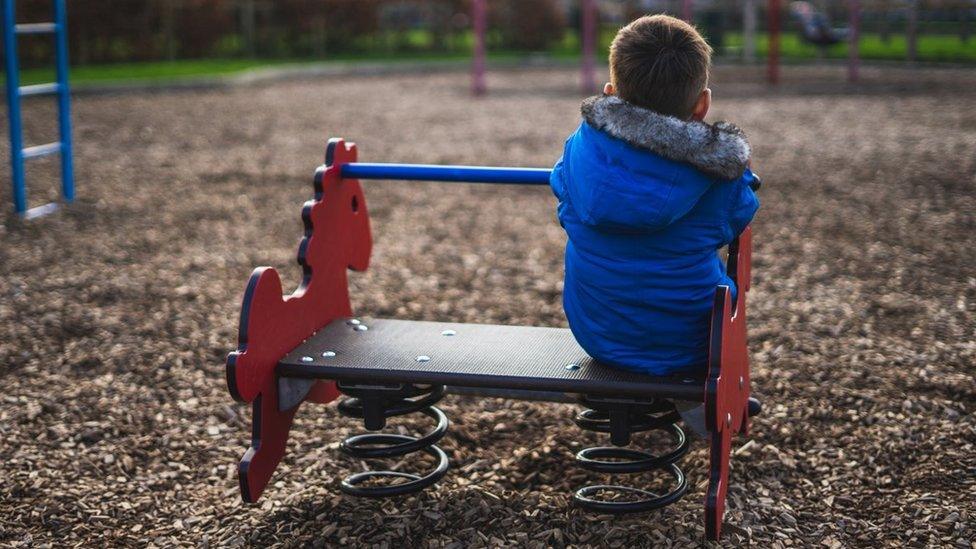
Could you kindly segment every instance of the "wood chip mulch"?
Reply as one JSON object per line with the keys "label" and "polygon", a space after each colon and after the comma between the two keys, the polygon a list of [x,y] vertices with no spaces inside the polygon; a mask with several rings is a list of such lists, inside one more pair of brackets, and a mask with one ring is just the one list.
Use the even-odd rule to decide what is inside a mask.
{"label": "wood chip mulch", "polygon": [[[14,547],[172,546],[579,547],[693,546],[700,544],[707,449],[699,443],[683,463],[693,486],[685,500],[659,512],[620,519],[583,513],[568,504],[573,489],[604,479],[573,466],[572,453],[597,439],[574,428],[569,405],[449,397],[444,406],[454,423],[444,443],[454,468],[436,488],[414,497],[365,502],[340,495],[337,480],[364,465],[339,454],[337,441],[360,428],[330,407],[305,406],[292,432],[289,454],[259,505],[245,506],[239,499],[235,465],[249,442],[249,409],[230,400],[223,377],[223,356],[234,347],[241,292],[253,266],[271,264],[297,285],[294,257],[301,226],[299,213],[327,137],[339,134],[359,143],[363,160],[550,166],[579,119],[575,72],[539,70],[491,74],[492,95],[472,101],[462,73],[301,81],[227,90],[80,97],[75,103],[79,203],[67,211],[32,223],[0,218],[0,368],[5,388],[0,409],[0,545]],[[757,82],[759,71],[720,67],[715,81],[716,115],[745,127],[754,145],[756,169],[764,176],[750,308],[754,387],[767,412],[755,421],[751,441],[736,451],[723,544],[768,547],[910,546],[976,548],[976,259],[972,244],[976,221],[976,79],[971,70],[866,69],[863,84],[844,85],[842,68],[786,69],[784,85],[774,92]],[[376,244],[371,271],[351,277],[354,307],[363,314],[401,318],[562,326],[561,291],[563,237],[548,189],[371,182],[366,185]],[[28,142],[51,140],[53,110],[42,101],[28,106]],[[40,163],[28,170],[32,196],[39,203],[56,177],[55,163]],[[9,185],[2,184],[0,206],[9,211]]]}

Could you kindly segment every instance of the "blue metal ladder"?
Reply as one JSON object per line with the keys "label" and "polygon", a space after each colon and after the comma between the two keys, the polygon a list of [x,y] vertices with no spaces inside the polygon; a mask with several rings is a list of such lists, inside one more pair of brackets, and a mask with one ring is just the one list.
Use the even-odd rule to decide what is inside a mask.
{"label": "blue metal ladder", "polygon": [[[68,59],[66,7],[65,0],[53,0],[54,22],[16,24],[15,0],[3,0],[2,26],[5,56],[6,82],[14,205],[16,213],[28,219],[44,215],[57,209],[57,202],[28,209],[24,170],[24,160],[60,153],[62,178],[62,195],[65,203],[72,202],[75,194],[73,175]],[[29,34],[55,34],[56,82],[25,86],[20,86],[19,62],[17,51],[17,36]],[[60,141],[24,148],[21,109],[22,97],[56,94],[58,99]]]}

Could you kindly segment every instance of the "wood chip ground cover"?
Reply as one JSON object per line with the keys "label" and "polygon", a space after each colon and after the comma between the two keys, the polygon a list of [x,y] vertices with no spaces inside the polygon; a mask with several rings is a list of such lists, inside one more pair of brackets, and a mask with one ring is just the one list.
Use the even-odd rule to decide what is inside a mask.
{"label": "wood chip ground cover", "polygon": [[[337,134],[358,142],[365,161],[549,166],[579,119],[575,74],[566,70],[493,73],[491,96],[474,102],[461,73],[315,80],[227,90],[80,97],[75,104],[79,204],[57,215],[24,225],[7,216],[0,225],[0,367],[5,387],[0,414],[0,546],[324,546],[429,547],[510,546],[691,546],[699,544],[707,453],[700,443],[684,462],[693,487],[684,501],[659,512],[619,519],[582,513],[568,505],[573,488],[602,479],[575,468],[570,456],[593,436],[581,434],[570,421],[571,405],[449,397],[444,407],[454,422],[445,443],[454,467],[438,487],[415,497],[364,502],[340,495],[336,479],[363,465],[338,454],[337,441],[360,428],[330,407],[305,406],[299,414],[285,462],[259,505],[240,504],[234,469],[248,442],[249,410],[229,399],[223,376],[223,357],[234,347],[241,292],[253,266],[274,265],[295,285],[300,213],[326,138]],[[971,71],[866,70],[863,84],[847,86],[841,69],[790,69],[776,92],[759,85],[759,71],[719,68],[716,85],[716,115],[745,127],[754,145],[756,167],[766,180],[758,219],[750,322],[755,390],[767,407],[735,459],[724,544],[761,546],[976,546],[976,440],[974,363],[976,359],[976,274],[971,235],[976,227],[976,78]],[[376,242],[371,270],[351,277],[354,307],[365,314],[400,318],[565,326],[560,304],[563,238],[548,189],[369,182],[365,188]],[[53,139],[53,110],[44,102],[31,102],[25,117],[31,144]],[[57,174],[54,161],[29,166],[30,190],[40,203]],[[9,184],[2,184],[0,203],[9,210]]]}

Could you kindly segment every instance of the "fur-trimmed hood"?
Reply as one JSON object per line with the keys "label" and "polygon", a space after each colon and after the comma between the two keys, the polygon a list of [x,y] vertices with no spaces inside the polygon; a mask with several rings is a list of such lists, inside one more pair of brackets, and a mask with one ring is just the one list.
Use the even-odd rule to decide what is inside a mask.
{"label": "fur-trimmed hood", "polygon": [[590,97],[582,102],[581,111],[585,122],[591,126],[631,145],[654,153],[670,160],[688,163],[709,176],[725,180],[741,178],[747,167],[752,152],[744,133],[733,124],[722,122],[712,124],[696,121],[685,121],[637,106],[612,95]]}

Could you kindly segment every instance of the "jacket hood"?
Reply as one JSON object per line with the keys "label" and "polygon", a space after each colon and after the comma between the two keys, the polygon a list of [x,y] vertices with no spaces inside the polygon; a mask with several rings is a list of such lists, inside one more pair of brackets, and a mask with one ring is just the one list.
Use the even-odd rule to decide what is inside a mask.
{"label": "jacket hood", "polygon": [[740,178],[746,170],[751,154],[750,146],[744,133],[735,125],[725,122],[712,124],[696,121],[685,121],[631,104],[616,96],[606,95],[592,97],[583,101],[581,111],[585,122],[591,126],[634,147],[648,151],[670,160],[689,164],[710,177],[727,180]]}

